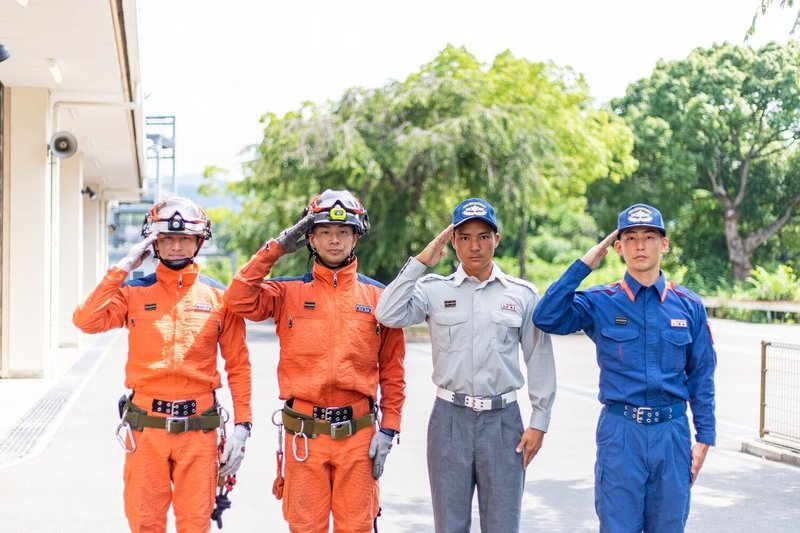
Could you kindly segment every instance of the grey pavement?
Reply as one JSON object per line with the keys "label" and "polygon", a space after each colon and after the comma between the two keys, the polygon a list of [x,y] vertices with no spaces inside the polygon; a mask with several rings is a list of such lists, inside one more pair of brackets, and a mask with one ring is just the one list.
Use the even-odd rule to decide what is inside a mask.
{"label": "grey pavement", "polygon": [[[7,414],[0,422],[0,532],[128,532],[122,505],[122,468],[124,454],[113,436],[118,421],[115,401],[124,391],[122,383],[126,346],[124,330],[87,338],[86,349],[62,351],[64,370],[57,380],[0,380],[0,400]],[[718,352],[717,390],[718,446],[712,449],[693,491],[691,512],[687,532],[764,532],[796,530],[800,515],[796,500],[800,487],[800,469],[740,452],[743,443],[757,439],[761,339],[800,344],[800,326],[754,325],[713,319],[712,324]],[[554,337],[559,384],[551,425],[542,450],[528,469],[521,532],[567,532],[598,531],[593,502],[594,429],[599,407],[596,397],[597,371],[592,343],[581,333],[564,337]],[[271,413],[279,407],[275,370],[279,348],[271,324],[247,324],[253,367],[254,430],[236,486],[230,497],[234,506],[223,514],[224,532],[287,532],[278,501],[271,495],[271,487],[275,474],[276,429],[270,422]],[[423,533],[433,531],[425,458],[425,430],[435,390],[430,380],[431,364],[428,342],[407,344],[407,395],[400,445],[393,448],[381,484],[381,533]],[[231,405],[225,389],[219,396],[224,405]],[[472,531],[479,531],[476,503]],[[523,420],[531,408],[523,401]]]}

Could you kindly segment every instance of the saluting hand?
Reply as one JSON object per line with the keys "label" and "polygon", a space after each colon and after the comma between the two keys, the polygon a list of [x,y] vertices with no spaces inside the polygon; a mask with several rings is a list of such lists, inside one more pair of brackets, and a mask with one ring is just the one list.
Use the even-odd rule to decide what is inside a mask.
{"label": "saluting hand", "polygon": [[581,259],[582,262],[588,266],[591,270],[595,270],[597,268],[608,253],[608,248],[617,238],[618,231],[615,230],[607,236],[599,243],[590,249]]}
{"label": "saluting hand", "polygon": [[115,263],[115,266],[129,273],[133,270],[139,267],[148,256],[152,255],[153,251],[151,247],[158,237],[158,232],[154,230],[151,234],[135,245],[131,247],[126,257]]}
{"label": "saluting hand", "polygon": [[447,243],[451,238],[453,234],[453,225],[451,224],[431,241],[416,257],[416,259],[424,264],[428,267],[434,267],[446,254],[445,247]]}

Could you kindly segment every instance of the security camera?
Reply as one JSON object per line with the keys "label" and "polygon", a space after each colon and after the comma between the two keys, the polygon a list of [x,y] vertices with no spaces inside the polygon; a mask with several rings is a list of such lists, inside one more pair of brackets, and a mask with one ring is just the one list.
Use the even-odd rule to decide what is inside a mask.
{"label": "security camera", "polygon": [[98,193],[90,187],[86,186],[85,188],[81,190],[81,194],[86,194],[89,198],[89,200],[93,202],[97,200],[98,196]]}
{"label": "security camera", "polygon": [[59,158],[64,158],[72,156],[77,151],[77,140],[73,134],[66,132],[56,132],[51,138],[49,145],[50,149],[55,156]]}

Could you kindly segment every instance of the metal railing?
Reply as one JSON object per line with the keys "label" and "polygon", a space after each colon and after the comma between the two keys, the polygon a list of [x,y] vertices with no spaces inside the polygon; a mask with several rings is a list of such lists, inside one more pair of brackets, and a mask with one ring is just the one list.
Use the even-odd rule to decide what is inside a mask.
{"label": "metal railing", "polygon": [[761,366],[761,394],[759,434],[761,438],[800,451],[800,345],[775,342],[762,341]]}

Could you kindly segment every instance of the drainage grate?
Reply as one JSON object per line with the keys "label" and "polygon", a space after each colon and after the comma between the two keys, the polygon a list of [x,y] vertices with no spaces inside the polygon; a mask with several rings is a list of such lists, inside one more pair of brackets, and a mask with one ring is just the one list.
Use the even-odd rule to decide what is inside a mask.
{"label": "drainage grate", "polygon": [[117,335],[102,335],[86,352],[16,424],[11,429],[0,443],[0,468],[7,466],[33,454],[49,440],[48,429],[54,429],[53,422],[80,386],[92,374],[92,369],[115,339]]}

